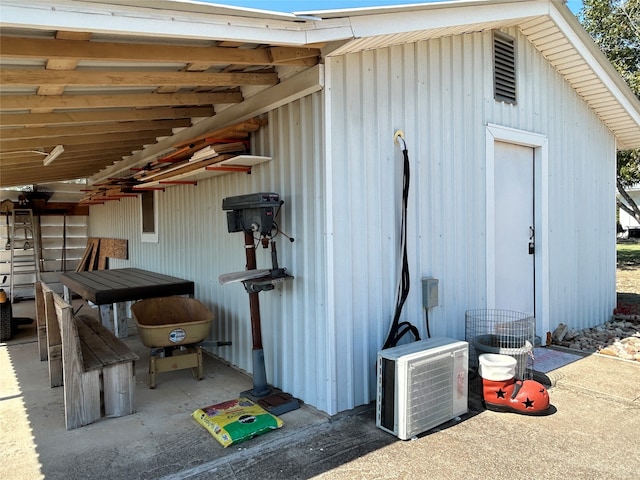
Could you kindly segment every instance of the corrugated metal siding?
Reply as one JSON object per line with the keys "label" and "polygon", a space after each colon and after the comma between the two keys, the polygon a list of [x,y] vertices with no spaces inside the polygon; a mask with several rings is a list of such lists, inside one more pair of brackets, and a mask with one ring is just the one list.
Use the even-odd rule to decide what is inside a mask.
{"label": "corrugated metal siding", "polygon": [[331,113],[328,159],[334,200],[330,229],[334,253],[329,297],[336,333],[337,385],[353,385],[336,394],[336,410],[345,410],[375,399],[374,357],[384,340],[393,315],[398,277],[397,267],[400,215],[401,149],[393,144],[394,130],[404,129],[412,167],[408,235],[412,289],[402,316],[426,332],[419,280],[429,276],[440,279],[440,305],[430,312],[431,335],[464,339],[464,313],[468,308],[486,308],[486,285],[485,142],[487,122],[546,135],[549,139],[550,243],[550,325],[564,322],[576,328],[605,322],[615,302],[614,197],[614,138],[562,78],[515,28],[506,32],[518,39],[518,104],[514,106],[492,100],[491,32],[449,37],[327,59],[327,108]]}
{"label": "corrugated metal siding", "polygon": [[[521,34],[512,29],[508,33],[518,38],[519,104],[512,112],[497,103],[487,113],[488,121],[544,134],[549,140],[549,255],[550,271],[549,326],[553,329],[561,322],[574,328],[582,328],[596,325],[608,320],[615,303],[615,138],[597,118],[587,104],[580,100],[572,89]],[[547,78],[552,79],[551,85],[544,83]]]}
{"label": "corrugated metal siding", "polygon": [[[241,284],[219,286],[219,274],[245,269],[244,238],[241,233],[227,233],[226,216],[221,207],[223,197],[260,191],[278,192],[285,203],[277,220],[282,230],[296,239],[293,244],[281,235],[276,237],[280,267],[285,267],[296,278],[260,295],[263,341],[268,381],[321,410],[329,411],[326,394],[329,375],[326,370],[328,349],[325,319],[325,262],[323,217],[322,131],[323,107],[321,94],[316,94],[268,113],[268,124],[257,133],[252,142],[252,153],[273,156],[272,161],[254,168],[251,174],[230,174],[198,182],[198,186],[174,186],[159,194],[159,240],[157,244],[140,242],[140,214],[139,199],[127,199],[91,208],[90,235],[129,239],[129,261],[111,261],[111,268],[135,266],[193,280],[196,284],[195,296],[214,312],[217,320],[210,339],[233,341],[233,346],[216,348],[214,352],[241,369],[251,372],[251,338],[248,297]],[[258,268],[271,267],[270,251],[257,249]]]}
{"label": "corrugated metal siding", "polygon": [[[297,278],[260,296],[268,380],[331,415],[375,400],[375,355],[384,342],[393,314],[397,291],[402,157],[400,148],[392,143],[395,130],[404,129],[412,167],[408,230],[412,289],[402,317],[416,324],[425,337],[420,280],[428,276],[439,278],[439,305],[430,312],[431,335],[464,338],[464,311],[486,307],[486,124],[491,123],[547,135],[549,143],[549,211],[550,325],[564,322],[575,328],[604,322],[615,302],[614,138],[591,111],[520,33],[508,30],[517,40],[519,77],[517,106],[493,101],[490,32],[448,37],[326,59],[326,90],[269,113],[269,125],[254,136],[254,153],[274,156],[273,162],[255,168],[252,175],[228,175],[200,182],[197,187],[176,186],[160,195],[160,243],[140,244],[138,199],[92,208],[90,230],[92,236],[117,236],[130,239],[130,261],[111,262],[113,267],[133,265],[196,280],[196,296],[216,312],[218,323],[211,338],[234,341],[233,346],[219,349],[219,354],[242,369],[251,370],[248,300],[240,285],[218,286],[217,275],[244,268],[242,235],[227,233],[224,212],[220,209],[222,197],[262,190],[277,191],[285,201],[280,226],[297,241],[279,240],[280,262]],[[268,253],[259,250],[259,266],[269,265]]]}
{"label": "corrugated metal siding", "polygon": [[[448,36],[456,36],[517,26],[535,46],[564,77],[616,135],[619,149],[627,149],[638,144],[640,131],[638,127],[637,100],[577,21],[573,14],[561,5],[534,5],[534,1],[525,6],[518,6],[509,14],[506,5],[498,6],[500,13],[493,12],[487,16],[482,17],[484,7],[494,9],[496,5],[461,6],[455,14],[455,6],[444,9],[452,16],[474,21],[473,23],[448,25],[448,21],[442,18],[438,21],[438,12],[433,11],[419,24],[420,15],[426,12],[418,12],[404,19],[398,15],[394,24],[407,31],[377,35],[381,30],[375,28],[362,17],[351,17],[356,38],[336,48],[330,55],[342,55],[412,43]],[[474,12],[464,12],[468,8]]]}

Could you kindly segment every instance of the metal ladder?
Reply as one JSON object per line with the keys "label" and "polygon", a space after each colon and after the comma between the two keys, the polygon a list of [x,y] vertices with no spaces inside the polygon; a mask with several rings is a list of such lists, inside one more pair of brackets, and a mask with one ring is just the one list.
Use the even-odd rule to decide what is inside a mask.
{"label": "metal ladder", "polygon": [[[14,208],[12,216],[11,240],[10,283],[11,301],[13,302],[16,295],[15,289],[20,288],[29,287],[33,288],[35,282],[40,281],[39,254],[38,236],[36,234],[32,210],[26,209]],[[16,276],[20,276],[21,280],[29,277],[31,281],[24,280],[20,282],[16,281]],[[24,235],[23,239],[18,238],[19,233]]]}

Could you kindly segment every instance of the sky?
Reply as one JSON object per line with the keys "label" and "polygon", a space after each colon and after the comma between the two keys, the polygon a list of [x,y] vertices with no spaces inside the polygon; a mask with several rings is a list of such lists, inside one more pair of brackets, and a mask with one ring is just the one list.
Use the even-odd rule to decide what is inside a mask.
{"label": "sky", "polygon": [[[428,3],[428,0],[319,0],[203,0],[209,3],[214,3],[282,12],[288,13],[295,12],[327,10],[349,8],[356,8],[372,6],[391,5],[397,5],[417,3]],[[582,7],[582,0],[568,0],[567,5],[574,14],[578,13]]]}

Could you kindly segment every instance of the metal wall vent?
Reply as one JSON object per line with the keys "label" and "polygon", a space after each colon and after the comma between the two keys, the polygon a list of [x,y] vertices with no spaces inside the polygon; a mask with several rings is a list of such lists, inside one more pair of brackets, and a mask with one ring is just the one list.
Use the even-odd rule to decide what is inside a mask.
{"label": "metal wall vent", "polygon": [[498,32],[494,32],[493,39],[494,73],[494,100],[516,104],[516,70],[515,47],[515,41],[513,38]]}

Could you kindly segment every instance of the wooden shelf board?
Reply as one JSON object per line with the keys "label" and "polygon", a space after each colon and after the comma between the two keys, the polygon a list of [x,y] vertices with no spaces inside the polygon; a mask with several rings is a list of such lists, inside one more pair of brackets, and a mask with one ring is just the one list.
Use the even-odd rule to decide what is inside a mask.
{"label": "wooden shelf board", "polygon": [[[160,185],[169,186],[171,182],[185,182],[201,180],[238,171],[249,171],[251,167],[270,161],[272,157],[247,155],[239,155],[216,163],[207,165],[181,174],[181,173],[159,180],[154,180],[134,186],[133,189],[143,189]],[[246,170],[242,169],[243,166]]]}

